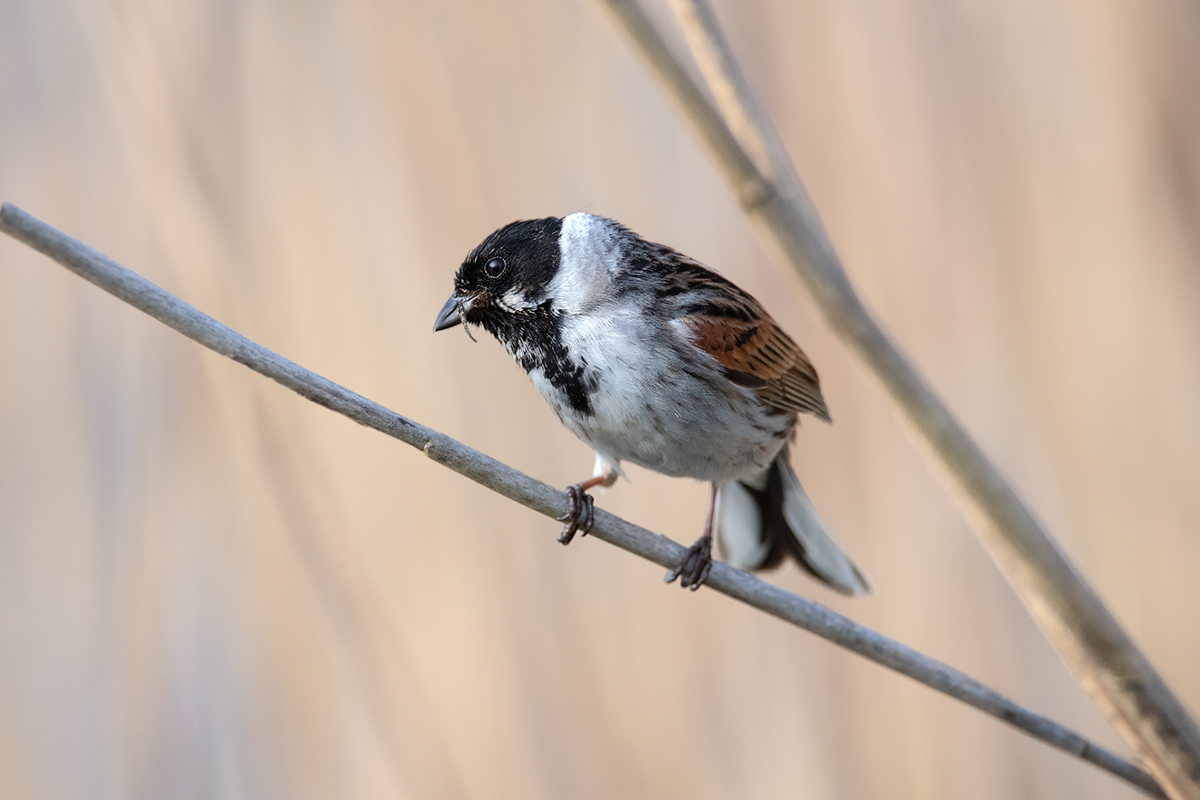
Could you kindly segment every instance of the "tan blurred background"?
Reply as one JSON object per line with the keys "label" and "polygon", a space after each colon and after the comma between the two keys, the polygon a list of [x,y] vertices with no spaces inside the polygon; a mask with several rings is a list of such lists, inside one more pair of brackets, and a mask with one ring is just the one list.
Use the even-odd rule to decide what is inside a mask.
{"label": "tan blurred background", "polygon": [[[7,798],[1128,798],[1134,790],[931,691],[714,594],[663,587],[661,570],[588,538],[562,549],[555,525],[195,345],[7,239],[0,241],[0,796]],[[795,460],[812,497],[876,587],[872,598],[845,601],[787,567],[769,577],[963,669],[1023,702],[1125,752],[1001,579],[876,385],[831,335],[801,286],[755,235],[700,148],[599,6],[584,0],[303,0],[0,0],[0,195],[79,237],[262,343],[347,386],[558,486],[590,474],[591,452],[565,432],[495,341],[430,330],[461,257],[493,228],[517,218],[585,211],[605,214],[708,262],[763,299],[819,365],[836,425],[806,424]],[[724,1],[717,8],[863,295],[1020,488],[1193,712],[1200,708],[1200,6],[1186,0]],[[635,469],[600,505],[687,543],[703,524],[705,488]]]}

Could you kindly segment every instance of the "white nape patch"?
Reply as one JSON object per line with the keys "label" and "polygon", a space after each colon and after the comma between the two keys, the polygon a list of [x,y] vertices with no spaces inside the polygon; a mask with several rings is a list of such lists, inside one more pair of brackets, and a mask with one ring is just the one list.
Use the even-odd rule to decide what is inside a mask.
{"label": "white nape patch", "polygon": [[553,299],[555,307],[568,313],[578,313],[593,307],[606,291],[612,277],[620,268],[620,247],[606,219],[581,212],[564,217],[559,241],[560,249],[560,263],[558,272],[547,286],[546,296]]}

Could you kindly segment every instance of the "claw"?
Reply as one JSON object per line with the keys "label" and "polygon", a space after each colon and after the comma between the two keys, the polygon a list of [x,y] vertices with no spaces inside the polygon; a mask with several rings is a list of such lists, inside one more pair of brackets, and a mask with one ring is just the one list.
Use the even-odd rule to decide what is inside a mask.
{"label": "claw", "polygon": [[681,587],[695,591],[707,581],[712,567],[711,549],[712,543],[711,535],[706,534],[699,539],[691,546],[678,566],[666,574],[664,581],[668,584],[679,578]]}
{"label": "claw", "polygon": [[556,520],[566,522],[558,540],[561,544],[566,545],[570,543],[577,532],[581,535],[587,535],[594,523],[594,502],[592,497],[578,484],[567,487],[566,491],[571,503],[571,508]]}

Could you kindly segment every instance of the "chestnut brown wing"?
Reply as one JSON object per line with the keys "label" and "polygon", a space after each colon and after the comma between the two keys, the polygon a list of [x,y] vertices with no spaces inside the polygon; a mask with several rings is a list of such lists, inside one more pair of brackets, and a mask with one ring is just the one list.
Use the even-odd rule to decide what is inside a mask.
{"label": "chestnut brown wing", "polygon": [[735,293],[725,292],[706,298],[704,302],[689,304],[676,319],[686,330],[692,344],[715,358],[731,382],[755,390],[762,401],[779,410],[810,413],[829,422],[830,417],[821,392],[817,372],[803,351],[775,322],[756,300],[740,290]]}

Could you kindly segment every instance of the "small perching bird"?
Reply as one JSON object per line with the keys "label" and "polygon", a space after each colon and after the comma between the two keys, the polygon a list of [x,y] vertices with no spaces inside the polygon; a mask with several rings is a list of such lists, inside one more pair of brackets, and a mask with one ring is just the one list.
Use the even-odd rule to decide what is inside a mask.
{"label": "small perching bird", "polygon": [[435,332],[463,323],[479,325],[496,337],[525,370],[564,426],[596,451],[594,477],[567,488],[573,504],[559,541],[564,544],[591,527],[593,512],[589,488],[614,485],[624,460],[673,477],[689,477],[713,484],[704,533],[666,579],[696,590],[708,578],[714,533],[723,560],[751,571],[774,567],[790,554],[800,566],[839,592],[856,596],[870,591],[866,580],[830,536],[787,460],[800,412],[830,421],[814,365],[753,297],[699,262],[665,246],[649,242],[612,219],[577,212],[568,216],[514,222],[494,232],[472,251],[455,275],[454,291],[436,319]]}

